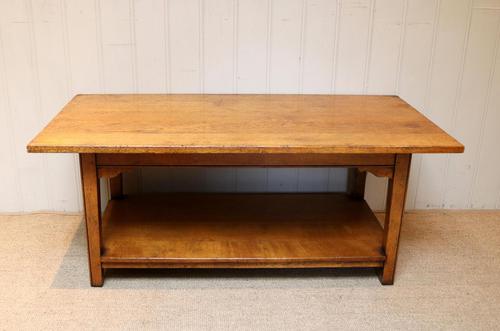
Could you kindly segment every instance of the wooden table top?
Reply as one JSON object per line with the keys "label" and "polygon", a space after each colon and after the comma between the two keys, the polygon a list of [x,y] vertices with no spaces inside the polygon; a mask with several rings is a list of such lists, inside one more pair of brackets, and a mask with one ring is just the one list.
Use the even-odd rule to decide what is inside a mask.
{"label": "wooden table top", "polygon": [[462,152],[465,147],[397,96],[291,95],[158,95],[130,94],[126,95],[77,95],[64,108],[28,145],[28,152],[115,153],[439,153]]}

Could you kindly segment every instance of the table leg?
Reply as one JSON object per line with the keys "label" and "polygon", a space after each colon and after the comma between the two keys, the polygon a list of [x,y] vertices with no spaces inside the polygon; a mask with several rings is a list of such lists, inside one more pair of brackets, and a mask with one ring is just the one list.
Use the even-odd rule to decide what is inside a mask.
{"label": "table leg", "polygon": [[347,190],[349,195],[353,198],[358,199],[364,199],[365,188],[366,176],[366,172],[361,172],[356,168],[348,168],[348,185]]}
{"label": "table leg", "polygon": [[411,154],[397,154],[396,159],[393,178],[389,180],[389,184],[387,196],[387,202],[385,219],[383,245],[385,252],[386,258],[383,269],[380,275],[380,280],[383,285],[392,285],[394,281],[394,277],[402,218],[403,218],[406,194],[410,167],[411,159]]}
{"label": "table leg", "polygon": [[92,286],[103,286],[103,273],[100,259],[101,255],[101,246],[100,242],[101,234],[100,196],[99,187],[99,179],[97,173],[95,154],[80,154],[80,163],[84,203],[87,236],[90,278]]}
{"label": "table leg", "polygon": [[109,179],[110,187],[110,195],[111,199],[121,199],[123,196],[123,176],[121,173],[116,176]]}

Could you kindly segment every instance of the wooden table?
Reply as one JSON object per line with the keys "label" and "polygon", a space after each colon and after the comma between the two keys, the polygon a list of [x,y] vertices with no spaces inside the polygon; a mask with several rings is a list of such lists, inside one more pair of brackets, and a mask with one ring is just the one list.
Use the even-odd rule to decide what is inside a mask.
{"label": "wooden table", "polygon": [[[465,149],[462,145],[398,97],[392,96],[261,95],[77,95],[28,146],[28,152],[61,153],[79,153],[84,199],[91,286],[103,286],[103,269],[114,268],[284,268],[335,267],[373,267],[379,270],[381,284],[393,284],[400,231],[412,153],[460,153]],[[236,194],[196,193],[123,196],[121,173],[139,166],[262,166],[349,167],[348,189],[346,193],[314,194]],[[381,226],[364,200],[365,172],[389,178],[385,225]],[[110,178],[111,199],[101,217],[99,177]]]}

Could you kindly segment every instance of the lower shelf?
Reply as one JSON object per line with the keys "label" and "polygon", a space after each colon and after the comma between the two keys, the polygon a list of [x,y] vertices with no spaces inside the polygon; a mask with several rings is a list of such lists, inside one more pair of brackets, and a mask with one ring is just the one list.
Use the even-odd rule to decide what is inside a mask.
{"label": "lower shelf", "polygon": [[230,268],[315,267],[381,267],[385,258],[382,249],[382,228],[365,201],[352,199],[344,194],[199,194],[187,193],[131,196],[122,199],[110,201],[103,217],[103,254],[101,259],[104,268],[194,268],[213,267]]}

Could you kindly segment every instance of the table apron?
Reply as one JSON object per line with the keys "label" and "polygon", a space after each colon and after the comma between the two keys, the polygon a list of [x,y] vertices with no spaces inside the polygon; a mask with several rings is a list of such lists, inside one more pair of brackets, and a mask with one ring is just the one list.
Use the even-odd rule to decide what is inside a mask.
{"label": "table apron", "polygon": [[179,153],[171,154],[138,154],[116,153],[98,153],[96,157],[97,166],[278,166],[339,166],[343,167],[354,166],[393,166],[395,163],[395,154],[255,154],[251,153],[247,154],[236,153],[232,154],[216,154],[212,153],[200,154]]}

